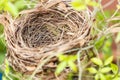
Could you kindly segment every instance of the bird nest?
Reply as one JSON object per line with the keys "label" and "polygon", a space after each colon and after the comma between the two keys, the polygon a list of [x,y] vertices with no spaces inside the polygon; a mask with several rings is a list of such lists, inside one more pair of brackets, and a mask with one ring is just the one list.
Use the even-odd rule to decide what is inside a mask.
{"label": "bird nest", "polygon": [[[58,3],[48,8],[41,7],[37,8],[27,11],[23,12],[20,16],[13,20],[10,20],[10,17],[8,22],[9,24],[9,26],[5,26],[5,35],[7,42],[7,58],[11,67],[15,70],[26,74],[39,74],[43,80],[52,80],[56,79],[54,75],[51,76],[51,72],[53,74],[59,62],[58,57],[56,57],[60,54],[66,54],[66,55],[71,53],[71,55],[75,55],[76,54],[78,50],[74,51],[74,49],[75,49],[86,46],[89,41],[90,36],[89,35],[90,30],[91,28],[91,24],[88,22],[91,21],[91,12],[90,14],[89,10],[85,11],[77,11],[68,6],[69,5],[64,4],[66,7],[67,5],[66,10],[59,9],[59,7],[57,7]],[[59,77],[64,76],[69,72],[65,70],[64,71]],[[48,75],[52,77],[50,78],[48,79]],[[36,70],[37,68],[37,72]]]}

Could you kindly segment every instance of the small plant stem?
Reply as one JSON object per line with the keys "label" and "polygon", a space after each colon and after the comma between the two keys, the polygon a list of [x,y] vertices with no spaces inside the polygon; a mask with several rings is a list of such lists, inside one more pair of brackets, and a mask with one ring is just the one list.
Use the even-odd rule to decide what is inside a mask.
{"label": "small plant stem", "polygon": [[103,9],[110,6],[113,2],[114,3],[115,0],[111,0],[108,2],[104,5],[103,4]]}
{"label": "small plant stem", "polygon": [[93,48],[93,50],[98,58],[100,58],[99,55],[99,54],[96,48]]}
{"label": "small plant stem", "polygon": [[[114,13],[111,17],[112,18],[118,13],[119,9],[120,8],[117,8]],[[120,5],[120,4],[119,0],[118,1],[118,5]]]}
{"label": "small plant stem", "polygon": [[112,19],[118,12],[119,10],[118,7],[111,17]]}
{"label": "small plant stem", "polygon": [[77,57],[78,65],[79,72],[78,76],[78,80],[81,80],[82,78],[82,68],[80,60],[80,56],[81,50],[79,50],[77,54],[78,59]]}
{"label": "small plant stem", "polygon": [[90,45],[90,46],[85,47],[80,50],[84,51],[82,50],[87,50],[94,47],[94,45]]}
{"label": "small plant stem", "polygon": [[5,75],[9,80],[13,80],[6,72]]}
{"label": "small plant stem", "polygon": [[102,5],[100,5],[100,9],[105,19],[107,18],[102,7]]}

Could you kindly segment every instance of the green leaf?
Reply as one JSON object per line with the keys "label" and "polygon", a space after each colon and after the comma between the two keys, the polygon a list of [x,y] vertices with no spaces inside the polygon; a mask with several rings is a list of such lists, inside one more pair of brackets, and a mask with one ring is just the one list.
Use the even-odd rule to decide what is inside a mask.
{"label": "green leaf", "polygon": [[5,74],[8,75],[10,71],[9,67],[9,63],[8,60],[5,60]]}
{"label": "green leaf", "polygon": [[100,80],[106,80],[106,78],[104,74],[99,74],[100,78]]}
{"label": "green leaf", "polygon": [[97,73],[97,70],[93,67],[87,69],[90,73],[94,74]]}
{"label": "green leaf", "polygon": [[57,75],[59,75],[64,69],[67,65],[67,62],[63,61],[65,62],[62,62],[58,65],[56,70],[55,73]]}
{"label": "green leaf", "polygon": [[109,57],[109,58],[105,60],[104,65],[106,65],[110,64],[113,60],[113,56]]}
{"label": "green leaf", "polygon": [[108,38],[108,39],[104,41],[104,46],[102,48],[103,53],[107,56],[108,56],[112,55],[112,47],[111,49],[112,44],[113,40],[112,42],[113,39],[112,38]]}
{"label": "green leaf", "polygon": [[105,75],[106,79],[107,80],[112,80],[114,76],[114,74],[107,74]]}
{"label": "green leaf", "polygon": [[72,2],[71,5],[74,9],[80,11],[81,10],[85,10],[87,7],[88,6],[81,1],[77,0],[76,0]]}
{"label": "green leaf", "polygon": [[[19,0],[17,1],[16,1],[14,5],[15,5],[16,8],[20,10],[20,9],[24,9],[26,6],[25,1],[23,0]],[[23,5],[20,5],[21,4]]]}
{"label": "green leaf", "polygon": [[116,74],[118,73],[118,66],[115,64],[111,63],[111,68],[113,73]]}
{"label": "green leaf", "polygon": [[74,62],[70,61],[69,60],[68,65],[71,69],[72,70],[75,72],[79,71],[77,70],[77,66]]}
{"label": "green leaf", "polygon": [[120,80],[120,77],[116,76],[118,77],[116,77],[113,79],[111,80]]}
{"label": "green leaf", "polygon": [[95,76],[95,80],[106,80],[106,78],[104,74],[98,73],[100,74],[96,74]]}
{"label": "green leaf", "polygon": [[5,58],[5,53],[1,52],[0,53],[0,65],[3,64],[4,61],[6,57]]}
{"label": "green leaf", "polygon": [[73,61],[73,63],[76,59],[77,61],[77,55],[60,55],[58,57],[60,62],[61,61],[68,61],[66,62],[70,61]]}
{"label": "green leaf", "polygon": [[100,39],[95,42],[95,47],[98,49],[102,47],[105,39],[105,36],[102,36]]}
{"label": "green leaf", "polygon": [[58,55],[59,61],[66,61],[67,58],[68,60],[68,56],[66,55],[60,54],[62,55]]}
{"label": "green leaf", "polygon": [[99,58],[92,58],[91,61],[95,64],[101,66],[103,65],[102,59],[101,61]]}
{"label": "green leaf", "polygon": [[70,72],[69,74],[68,72],[68,76],[66,80],[73,80],[74,73]]}
{"label": "green leaf", "polygon": [[6,4],[8,1],[9,0],[0,0],[0,10],[4,10],[4,8]]}
{"label": "green leaf", "polygon": [[1,34],[0,38],[1,36],[0,41],[0,53],[6,53],[6,49],[5,40],[3,37],[5,36],[1,37],[2,36]]}
{"label": "green leaf", "polygon": [[4,77],[3,75],[2,80],[9,80],[7,79],[6,79],[5,75]]}
{"label": "green leaf", "polygon": [[103,73],[107,73],[111,71],[111,68],[109,67],[105,67],[101,69],[100,72]]}
{"label": "green leaf", "polygon": [[[68,59],[68,61],[71,61],[73,62],[77,60],[77,55],[69,55],[67,59]],[[69,59],[68,59],[69,58]]]}
{"label": "green leaf", "polygon": [[99,74],[96,74],[95,76],[95,80],[99,80],[100,77]]}
{"label": "green leaf", "polygon": [[13,16],[17,16],[18,15],[18,11],[16,7],[10,2],[8,2],[5,6],[5,10],[10,12]]}

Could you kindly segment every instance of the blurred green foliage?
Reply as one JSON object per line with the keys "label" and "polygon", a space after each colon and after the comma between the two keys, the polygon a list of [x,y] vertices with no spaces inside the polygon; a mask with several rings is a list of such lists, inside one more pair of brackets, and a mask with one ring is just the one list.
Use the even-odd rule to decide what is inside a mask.
{"label": "blurred green foliage", "polygon": [[71,2],[72,7],[76,10],[80,10],[78,11],[83,10],[84,10],[88,8],[88,6],[97,7],[100,5],[96,2],[92,0],[75,0]]}
{"label": "blurred green foliage", "polygon": [[119,80],[120,78],[120,74],[118,70],[118,66],[116,64],[112,63],[113,59],[113,56],[112,56],[106,59],[105,60],[105,61],[100,60],[102,59],[96,58],[96,57],[91,59],[91,61],[95,64],[94,67],[90,67],[86,69],[90,72],[88,73],[90,73],[96,76],[94,77],[95,79],[96,80]]}
{"label": "blurred green foliage", "polygon": [[[94,41],[95,46],[98,51],[99,52],[103,54],[105,56],[103,57],[108,57],[112,55],[112,44],[113,40],[111,34],[103,33],[108,27],[109,29],[109,25],[110,26],[108,22],[105,21],[110,18],[112,15],[113,11],[109,12],[111,11],[104,11],[104,13],[98,11],[96,15],[96,20],[93,26],[94,26],[91,32],[91,34],[93,37],[97,35],[98,37],[99,38],[95,39],[95,43]],[[98,33],[102,35],[98,36]]]}
{"label": "blurred green foliage", "polygon": [[1,25],[0,26],[0,64],[2,64],[3,63],[6,51],[6,47],[5,40],[3,32],[4,27]]}
{"label": "blurred green foliage", "polygon": [[37,2],[37,0],[33,1],[35,0],[0,0],[0,11],[4,11],[8,12],[14,16],[17,16],[20,11],[28,8],[33,8],[34,6]]}
{"label": "blurred green foliage", "polygon": [[58,75],[67,67],[69,67],[73,72],[77,72],[77,64],[76,66],[75,62],[77,59],[77,55],[59,55],[58,57],[60,62],[57,67],[56,71],[55,72],[56,75]]}

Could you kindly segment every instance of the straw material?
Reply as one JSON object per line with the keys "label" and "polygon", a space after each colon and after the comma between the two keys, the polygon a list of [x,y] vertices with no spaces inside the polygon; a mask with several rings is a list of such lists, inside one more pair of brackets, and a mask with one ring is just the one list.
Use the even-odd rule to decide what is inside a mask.
{"label": "straw material", "polygon": [[[51,6],[51,2],[38,6],[34,9],[21,12],[19,16],[15,19],[13,20],[9,17],[6,25],[4,21],[5,29],[5,35],[7,42],[7,58],[10,64],[10,66],[12,66],[14,70],[27,74],[31,74],[38,68],[36,73],[40,73],[39,74],[43,80],[56,80],[55,75],[53,75],[54,72],[59,62],[57,57],[56,56],[62,53],[66,54],[71,53],[71,54],[75,53],[76,54],[78,52],[69,52],[69,51],[77,48],[84,47],[89,41],[89,33],[91,28],[91,24],[88,22],[91,21],[91,14],[89,10],[85,11],[80,11],[80,12],[73,9],[66,3],[63,1],[59,1],[55,3],[53,1]],[[69,72],[65,70],[63,72],[63,76],[62,74],[58,77],[66,78],[65,74]],[[4,18],[5,22],[7,19]],[[59,80],[64,80],[63,78]],[[39,66],[40,68],[37,67]]]}

